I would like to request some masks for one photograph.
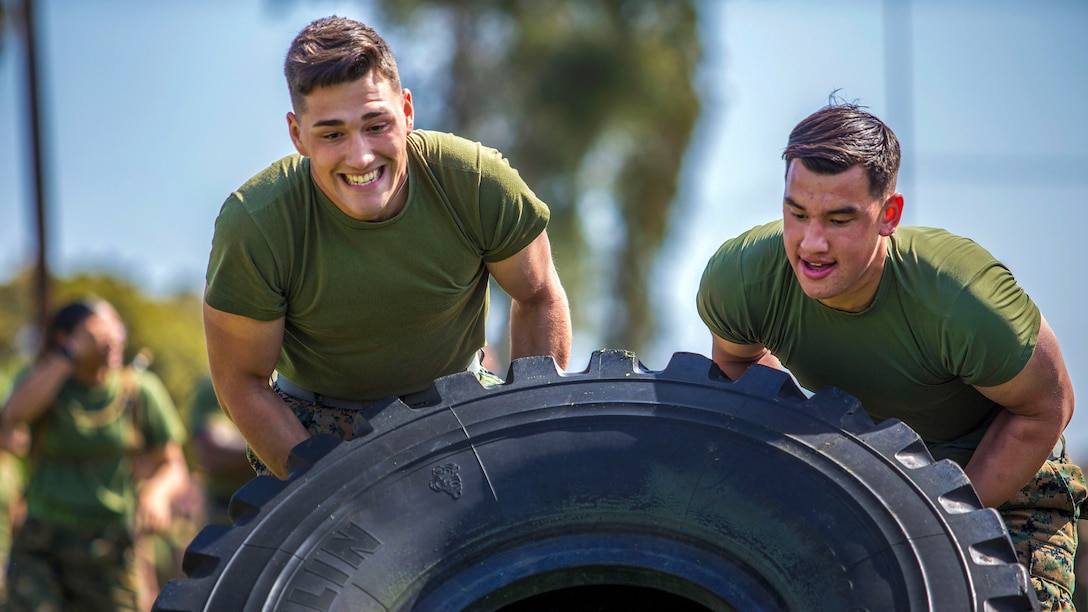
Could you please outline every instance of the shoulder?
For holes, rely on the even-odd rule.
[[[986,381],[1011,377],[1007,369],[1001,377],[965,372],[969,348],[984,347],[983,355],[1001,356],[1013,364],[1013,374],[1026,360],[1019,361],[1025,346],[1029,357],[1041,323],[1041,314],[1037,306],[1005,265],[985,249],[972,240],[934,228],[904,228],[904,232],[896,231],[890,252],[898,290],[905,306],[916,308],[915,312],[926,312],[938,319],[945,335],[944,345],[958,349],[955,353],[961,357],[952,368],[972,384],[990,384]]]
[[[309,169],[309,159],[297,154],[292,154],[278,160],[252,177],[231,194],[224,206],[224,210],[233,205],[252,214],[268,206],[288,201],[307,192],[312,181]]]
[[[409,135],[408,142],[409,150],[415,153],[424,164],[437,175],[455,173],[472,176],[476,180],[503,182],[512,179],[521,179],[502,153],[496,149],[475,141],[454,134],[427,130],[415,130]]]
[[[427,130],[413,130],[408,137],[408,148],[419,156],[422,161],[431,167],[442,167],[465,170],[479,170],[483,151],[487,148],[478,142],[449,133]]]
[[[893,247],[892,251],[905,259],[911,259],[931,265],[939,264],[943,269],[953,270],[959,267],[975,266],[995,259],[991,253],[971,239],[939,228],[915,226],[900,227],[891,237]]]
[[[279,243],[287,239],[281,235],[290,231],[288,224],[283,223],[284,219],[306,214],[308,207],[299,204],[311,200],[314,189],[309,167],[309,159],[296,154],[282,158],[251,178],[229,196],[223,204],[216,218],[213,243],[218,244],[224,241],[245,242],[247,237],[255,237],[262,242],[267,242],[269,233],[276,234]]]
[[[737,344],[766,344],[767,324],[776,318],[768,314],[781,310],[780,300],[784,296],[788,296],[793,277],[784,253],[781,219],[770,223],[755,227],[723,243],[707,264],[700,282],[696,300],[697,309],[703,321],[716,336]]]
[[[782,232],[782,220],[778,220],[755,227],[724,242],[709,260],[704,276],[728,274],[731,279],[741,278],[746,283],[758,280],[782,270],[782,263],[785,259]]]
[[[723,308],[727,303],[737,307],[742,304],[754,305],[772,299],[773,294],[792,281],[792,273],[786,259],[782,239],[782,221],[778,220],[767,224],[755,227],[723,243],[707,263],[700,281],[698,296],[700,307],[708,311]]]
[[[1011,272],[987,250],[969,238],[959,236],[942,229],[923,227],[903,227],[891,236],[889,252],[891,264],[900,284],[919,299],[929,303],[939,303],[957,299],[966,291],[979,284],[1003,278],[1012,279]]]

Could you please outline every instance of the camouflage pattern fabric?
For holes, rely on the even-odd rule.
[[[1074,559],[1078,544],[1077,523],[1080,516],[1080,507],[1086,496],[1086,482],[1081,469],[1071,462],[1063,449],[1060,455],[1047,461],[1032,480],[1011,499],[998,509],[1005,522],[1019,561],[1029,569],[1031,581],[1044,611],[1075,611],[1072,599],[1075,584]]]
[[[315,402],[296,398],[273,386],[273,389],[284,401],[311,435],[319,433],[331,433],[344,440],[350,440],[355,437],[356,425],[360,425],[362,430],[367,430],[365,419],[359,411],[348,409],[325,406],[318,406]],[[473,372],[484,387],[490,387],[504,383],[502,379],[485,368],[480,367]],[[246,454],[257,475],[273,475],[271,471],[263,464],[250,447],[247,446]]]
[[[8,572],[8,600],[6,609],[15,612],[61,612],[74,611],[97,612],[138,611],[137,583],[132,536],[125,528],[117,527],[100,530],[64,527],[29,517],[17,532],[13,545]]]

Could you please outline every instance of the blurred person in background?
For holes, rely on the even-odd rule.
[[[103,300],[70,302],[58,310],[52,318],[39,357],[17,378],[12,392],[0,413],[0,423],[7,428],[25,424],[31,428],[25,520],[15,534],[7,576],[9,611],[65,610],[110,611],[140,609],[134,542],[139,533],[164,531],[171,523],[171,503],[189,480],[182,448],[185,432],[176,408],[161,381],[152,372],[124,366],[125,327],[113,306]]]

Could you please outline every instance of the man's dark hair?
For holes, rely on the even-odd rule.
[[[290,94],[292,106],[296,113],[304,112],[305,108],[304,98],[316,88],[332,86],[357,80],[376,70],[379,75],[388,80],[395,92],[401,89],[398,68],[393,54],[386,42],[376,31],[361,22],[337,16],[330,16],[313,21],[300,32],[292,42],[285,59],[284,71]]]
[[[802,120],[790,133],[788,144],[782,155],[787,171],[792,160],[799,159],[806,169],[821,174],[837,174],[857,165],[863,165],[869,178],[869,192],[875,197],[881,197],[895,188],[900,162],[900,145],[893,131],[878,118],[854,103],[832,103]]]

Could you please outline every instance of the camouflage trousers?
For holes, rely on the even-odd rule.
[[[345,440],[354,439],[356,430],[367,431],[365,419],[360,411],[351,409],[320,405],[315,402],[295,397],[273,385],[273,390],[283,399],[310,434],[330,433]],[[503,380],[485,368],[479,367],[473,372],[484,387],[503,384]],[[257,475],[273,475],[271,471],[263,464],[250,447],[247,446],[246,455]],[[361,426],[358,430],[356,424]]]
[[[15,612],[78,612],[138,610],[136,567],[132,535],[122,527],[102,529],[76,528],[56,525],[28,517],[15,536],[8,569],[8,600],[6,609]]]
[[[1060,455],[1047,461],[1032,480],[1011,499],[998,509],[1006,525],[1019,562],[1029,569],[1031,582],[1044,611],[1075,611],[1072,596],[1075,584],[1074,559],[1078,543],[1077,522],[1080,516],[1080,507],[1086,496],[1086,481],[1081,469],[1071,462],[1063,449]]]

